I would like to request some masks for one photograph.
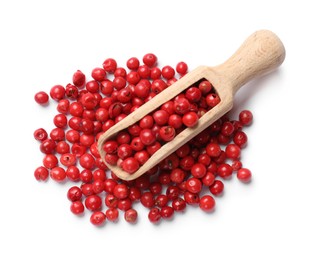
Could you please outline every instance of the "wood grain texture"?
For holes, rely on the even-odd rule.
[[[153,167],[184,144],[190,140],[231,109],[233,105],[233,99],[234,95],[238,89],[250,80],[265,74],[278,67],[285,60],[285,49],[281,41],[273,32],[266,30],[260,30],[251,35],[231,57],[224,63],[215,67],[201,66],[186,75],[171,86],[166,89],[105,132],[98,140],[98,147],[101,157],[108,167],[112,171],[120,178],[124,180],[132,180],[137,178]],[[199,80],[204,78],[209,80],[213,85],[221,100],[217,106],[210,110],[201,117],[195,127],[191,128],[187,128],[178,135],[171,141],[162,146],[157,152],[153,154],[147,162],[138,169],[134,174],[130,174],[122,170],[120,167],[107,164],[104,159],[105,153],[102,147],[105,141],[112,138],[120,131],[135,123],[167,101],[171,99]]]

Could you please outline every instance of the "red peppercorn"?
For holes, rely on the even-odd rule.
[[[175,70],[170,66],[164,66],[162,69],[162,76],[166,79],[168,80],[173,78],[175,74]]]
[[[99,81],[103,81],[105,79],[106,75],[106,71],[104,69],[100,68],[95,68],[94,70],[93,68],[91,75],[94,80]]]
[[[79,215],[83,213],[84,211],[84,206],[82,202],[80,201],[76,201],[72,202],[72,203],[70,207],[71,212],[76,215]]]
[[[162,140],[166,142],[168,142],[174,139],[176,132],[175,134],[175,129],[173,127],[169,126],[164,126],[162,127],[161,127],[159,131],[159,135]]]
[[[147,53],[149,54],[145,54],[143,57],[143,63],[149,67],[153,67],[156,63],[157,62],[157,58],[156,55],[155,55],[151,53]]]
[[[224,186],[223,182],[219,180],[215,180],[213,184],[209,187],[209,189],[212,194],[217,196],[222,194],[223,190],[224,190]]]
[[[104,213],[100,211],[95,211],[97,212],[93,212],[90,218],[90,222],[94,225],[101,225],[105,222],[106,218],[105,214]]]
[[[250,170],[246,168],[242,168],[238,170],[237,174],[237,178],[241,181],[247,183],[251,181],[251,177],[252,175]]]
[[[127,222],[130,223],[135,223],[137,220],[138,214],[136,210],[134,209],[127,209],[129,210],[125,211],[124,217]]]
[[[228,144],[226,147],[225,152],[227,157],[231,159],[238,159],[240,157],[241,151],[240,147],[235,144]]]
[[[79,187],[75,186],[73,186],[68,190],[67,194],[67,198],[71,201],[74,202],[80,200],[82,196],[82,191]]]
[[[54,180],[58,182],[60,182],[64,181],[66,177],[66,173],[64,169],[60,167],[57,166],[57,167],[52,168],[50,172],[50,177]]]
[[[199,118],[197,114],[197,113],[190,111],[183,115],[182,120],[183,124],[188,127],[194,127],[197,123]]]
[[[105,214],[107,219],[112,222],[116,222],[117,221],[119,216],[119,212],[117,208],[111,208],[107,209]]]
[[[49,97],[47,93],[43,91],[39,91],[41,92],[37,92],[34,97],[35,101],[39,104],[44,105],[48,103],[49,99]]]
[[[186,187],[188,191],[194,193],[198,193],[200,192],[202,188],[202,184],[200,180],[196,178],[192,177],[193,178],[189,178],[186,182]]]
[[[51,98],[57,101],[61,100],[64,97],[65,93],[65,88],[63,86],[59,85],[56,85],[51,88],[50,93]]]
[[[242,125],[250,125],[252,123],[253,117],[253,113],[252,115],[251,111],[247,110],[244,110],[240,112],[239,116],[239,120]]]
[[[177,63],[176,67],[176,71],[181,75],[185,75],[187,73],[188,69],[188,65],[184,62],[181,62]]]
[[[201,197],[199,203],[199,207],[204,211],[209,212],[213,210],[215,206],[215,201],[213,197],[209,195],[205,195]]]
[[[138,162],[134,157],[129,157],[125,159],[124,158],[122,165],[121,165],[124,171],[128,172],[128,173],[132,174],[137,171],[139,167],[139,163]]]
[[[34,134],[34,138],[37,140],[42,142],[43,141],[47,139],[48,135],[46,131],[42,128],[38,128],[40,129],[35,130],[33,136]]]
[[[144,192],[141,196],[140,201],[142,205],[148,208],[150,208],[154,206],[155,202],[153,194],[150,192]]]
[[[101,208],[102,204],[102,202],[100,196],[96,195],[89,195],[85,200],[85,206],[88,210],[92,211],[99,210]]]
[[[45,167],[41,166],[37,168],[36,169],[34,172],[34,177],[39,181],[43,181],[47,180],[48,176],[49,176],[49,172]]]
[[[103,68],[106,72],[110,73],[114,73],[117,67],[117,61],[116,63],[115,59],[111,58],[106,59],[103,63]]]
[[[129,69],[132,70],[137,70],[139,66],[140,62],[139,61],[136,57],[133,57],[129,59],[126,64]]]
[[[149,212],[148,217],[150,221],[150,222],[154,223],[158,223],[159,222],[161,218],[160,209],[156,208],[152,208]]]
[[[248,139],[246,134],[245,133],[241,131],[237,131],[234,136],[233,139],[234,143],[237,145],[241,148],[245,146],[247,142]]]

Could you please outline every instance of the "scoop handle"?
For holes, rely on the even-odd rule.
[[[226,77],[233,89],[233,94],[235,94],[238,89],[253,78],[261,76],[271,71],[281,65],[285,58],[285,49],[283,44],[276,34],[268,30],[259,30],[254,33],[246,39],[246,40],[234,54],[224,63],[213,68],[216,72],[224,77]]]

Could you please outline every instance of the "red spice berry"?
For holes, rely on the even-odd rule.
[[[161,208],[160,213],[161,217],[164,219],[168,219],[172,218],[173,214],[174,214],[174,210],[173,207],[169,206],[165,206]]]
[[[78,70],[73,74],[72,80],[74,85],[79,88],[83,87],[85,83],[86,78],[82,71]]]
[[[141,65],[140,67],[139,65],[138,71],[137,71],[140,77],[140,78],[144,79],[148,79],[150,76],[151,71],[149,67],[146,65]]]
[[[132,147],[128,144],[124,144],[126,143],[122,144],[117,148],[117,153],[118,157],[124,160],[125,159],[131,156],[133,152],[133,151]]]
[[[182,211],[186,208],[186,204],[185,200],[184,200],[181,198],[177,198],[172,201],[172,206],[175,211]]]
[[[132,206],[132,201],[128,198],[124,198],[126,199],[120,199],[118,202],[118,209],[124,211],[125,211],[131,208]]]
[[[250,170],[246,168],[242,168],[238,170],[237,174],[237,178],[241,181],[246,183],[251,181],[251,177],[252,175]]]
[[[179,196],[180,192],[179,188],[176,186],[175,186],[171,185],[173,186],[168,186],[166,190],[166,194],[169,200],[173,200],[177,198]]]
[[[183,122],[182,117],[179,115],[175,114],[171,114],[169,117],[168,121],[168,125],[174,127],[172,128],[178,129],[182,126]]]
[[[79,94],[78,88],[75,86],[71,84],[67,84],[66,88],[65,89],[65,96],[69,98],[70,99],[74,100],[78,98]]]
[[[98,225],[97,226],[101,225],[105,222],[106,218],[105,214],[104,213],[100,211],[95,211],[97,212],[93,212],[90,218],[90,222],[94,225]]]
[[[95,195],[89,195],[85,200],[85,206],[88,210],[93,211],[98,210],[100,209],[102,205],[102,201],[100,197],[101,196]]]
[[[160,93],[161,92],[168,87],[166,83],[161,79],[156,79],[152,82],[151,86],[151,90],[156,94]]]
[[[197,178],[201,178],[205,176],[206,174],[206,169],[205,165],[204,165],[201,163],[197,163],[193,165],[191,169],[191,173],[193,176],[193,177]]]
[[[240,147],[240,148],[244,147],[247,143],[248,137],[247,139],[247,135],[243,132],[241,131],[237,131],[234,136],[233,139],[234,143]]]
[[[162,76],[166,79],[168,80],[173,78],[175,74],[175,70],[170,66],[164,66],[162,69]]]
[[[190,205],[194,205],[199,203],[199,197],[197,193],[193,193],[188,191],[185,191],[184,194],[184,198],[186,203]]]
[[[164,126],[162,127],[161,127],[159,131],[159,135],[162,140],[166,142],[168,142],[174,139],[176,132],[175,134],[175,129],[173,127],[169,126]]]
[[[186,172],[183,170],[179,168],[176,168],[171,171],[170,176],[171,181],[178,184],[183,182],[186,176]]]
[[[58,162],[58,160],[56,156],[52,154],[48,154],[44,156],[43,160],[43,164],[46,168],[51,169],[57,166]]]
[[[51,130],[50,134],[50,138],[55,141],[57,142],[62,141],[63,141],[65,137],[65,133],[63,129],[59,128],[55,128]]]
[[[39,181],[43,181],[47,180],[47,179],[49,175],[49,171],[45,167],[41,166],[35,169],[37,170],[34,171],[34,175],[35,179]]]
[[[54,116],[53,121],[55,126],[61,128],[63,128],[67,126],[67,117],[63,114],[56,114],[58,115]]]
[[[34,97],[35,100],[38,104],[43,105],[47,104],[49,100],[49,97],[47,93],[43,91],[39,91],[41,92],[37,92]]]
[[[33,136],[34,134],[34,138],[37,140],[42,142],[43,141],[47,139],[48,135],[46,131],[44,130],[46,129],[40,128],[36,130],[35,129]]]
[[[134,160],[135,158],[140,165],[141,165],[145,164],[148,160],[150,156],[148,152],[148,151],[143,150],[141,151],[137,151],[134,155]]]
[[[215,180],[213,184],[209,187],[209,189],[212,194],[217,196],[222,194],[223,190],[224,190],[224,186],[223,182],[219,180]]]
[[[50,154],[54,153],[56,147],[56,143],[51,139],[47,139],[43,141],[40,146],[40,150],[41,152],[46,154]]]
[[[90,169],[94,168],[95,164],[95,160],[93,156],[92,155],[88,153],[83,153],[85,154],[81,155],[79,162],[82,167],[86,169]]]
[[[153,208],[149,211],[148,218],[150,221],[150,222],[154,223],[158,223],[159,222],[161,218],[160,209],[157,208]]]
[[[233,134],[235,129],[234,128],[233,124],[231,122],[227,121],[228,122],[224,122],[221,128],[221,134],[227,137],[232,135]]]
[[[118,146],[117,142],[113,140],[110,140],[106,141],[103,145],[103,147],[102,147],[105,152],[109,154],[115,154],[117,152]]]
[[[64,169],[60,167],[55,167],[51,169],[50,173],[50,177],[54,180],[58,182],[60,182],[64,181],[66,177],[66,173]]]
[[[72,203],[70,207],[71,212],[76,215],[79,215],[83,213],[84,211],[84,206],[82,202],[80,201],[76,201],[72,202]]]
[[[182,120],[183,124],[188,127],[194,127],[197,123],[199,118],[197,114],[197,113],[190,111],[183,115]]]
[[[66,170],[66,175],[68,179],[75,182],[75,181],[79,181],[80,179],[80,173],[79,169],[75,166],[71,165],[73,166],[69,166]]]
[[[129,223],[135,223],[137,220],[138,214],[136,210],[134,209],[127,209],[129,210],[125,211],[124,215],[124,219]]]
[[[198,193],[200,192],[202,188],[202,184],[200,180],[196,178],[192,177],[193,178],[189,178],[186,182],[186,187],[188,191],[194,193]]]
[[[200,82],[198,87],[200,91],[201,91],[203,95],[206,95],[211,92],[212,88],[212,84],[208,81],[206,80],[204,80]]]
[[[117,67],[117,63],[115,59],[111,58],[106,59],[103,63],[103,68],[106,72],[110,73],[114,73]]]
[[[92,93],[85,93],[85,94],[81,96],[81,103],[85,109],[92,110],[97,106],[98,102],[98,101]]]
[[[211,157],[218,157],[221,153],[221,149],[219,145],[215,143],[209,143],[206,147],[206,153]]]
[[[123,199],[128,197],[129,195],[129,188],[124,184],[118,184],[114,187],[113,192],[114,196],[119,199]]]
[[[225,179],[231,177],[233,171],[232,167],[229,164],[223,163],[219,165],[217,169],[217,172],[219,176]]]
[[[157,62],[157,58],[156,55],[155,55],[152,53],[147,53],[149,54],[145,54],[143,57],[143,63],[149,67],[153,67],[156,63]]]
[[[93,68],[91,75],[94,80],[99,81],[103,81],[106,77],[106,71],[104,69],[100,68],[95,68],[94,70]]]
[[[122,165],[121,165],[124,171],[128,172],[128,173],[132,174],[137,171],[139,167],[139,163],[138,162],[134,157],[129,157],[125,159],[124,158]]]
[[[117,221],[119,216],[119,212],[117,208],[110,208],[108,209],[107,209],[105,213],[107,220],[112,221],[110,222],[115,222]]]
[[[213,210],[215,206],[215,201],[213,197],[209,195],[205,195],[201,197],[199,203],[199,207],[204,211],[209,212]]]
[[[82,191],[79,187],[75,186],[70,187],[67,193],[67,197],[70,201],[74,202],[80,200],[82,196]]]
[[[253,117],[253,113],[252,115],[251,111],[247,110],[244,110],[240,112],[239,116],[239,120],[242,125],[250,125],[252,123]]]
[[[136,57],[131,57],[133,58],[128,59],[126,64],[129,69],[132,70],[137,70],[139,66],[140,62],[139,61]]]
[[[142,99],[144,99],[149,96],[150,90],[150,86],[145,84],[139,83],[137,84],[133,87],[134,91],[134,94],[138,97]]]
[[[65,93],[65,88],[63,86],[59,85],[56,85],[52,87],[50,91],[50,97],[55,100],[58,101],[62,99],[64,97]]]
[[[238,160],[234,160],[232,163],[233,172],[234,171],[238,171],[241,167],[242,169],[242,162]]]
[[[184,114],[189,111],[190,107],[191,107],[189,102],[186,98],[180,97],[182,98],[175,99],[174,102],[174,109],[176,113],[180,114]]]
[[[200,100],[202,96],[202,94],[199,88],[195,87],[191,87],[186,90],[185,96],[189,101],[194,103],[195,102],[201,101]]]
[[[66,99],[62,99],[60,100],[59,101],[57,107],[57,111],[60,113],[66,114],[68,113],[70,101]]]
[[[188,69],[188,65],[184,62],[181,62],[177,63],[176,67],[176,71],[181,75],[185,75],[187,73]]]
[[[169,119],[169,114],[164,110],[160,110],[162,109],[155,111],[153,114],[153,118],[156,124],[160,126],[166,125]]]
[[[155,203],[154,197],[152,193],[150,192],[144,192],[141,196],[140,201],[143,206],[149,208],[153,207]]]
[[[208,171],[205,176],[203,176],[201,180],[203,184],[203,185],[207,186],[211,186],[214,183],[215,179],[215,175],[211,172]]]
[[[143,129],[140,133],[140,138],[141,142],[145,145],[149,145],[153,144],[156,140],[156,138],[152,131],[153,130],[147,129]]]
[[[105,201],[105,205],[109,208],[117,208],[118,204],[118,201],[119,199],[115,197],[116,196],[110,193],[108,194],[107,194],[104,201]]]
[[[225,152],[227,157],[231,159],[237,159],[239,158],[241,154],[241,150],[240,147],[235,144],[228,144],[226,147]]]

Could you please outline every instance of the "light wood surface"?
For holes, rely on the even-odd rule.
[[[258,77],[267,73],[278,67],[285,60],[285,49],[281,41],[273,32],[266,30],[260,30],[251,35],[231,57],[224,63],[215,67],[201,66],[186,75],[129,115],[104,133],[98,140],[98,149],[103,160],[111,170],[120,178],[124,180],[132,180],[137,178],[153,167],[194,137],[231,109],[233,105],[233,99],[234,95],[239,88],[252,79]],[[162,146],[157,152],[153,154],[147,162],[143,165],[133,174],[127,173],[117,166],[107,164],[104,159],[105,153],[102,148],[105,141],[115,136],[120,131],[127,128],[160,106],[164,103],[180,93],[199,80],[204,78],[209,80],[213,85],[221,100],[217,106],[210,110],[201,117],[195,127],[191,128],[187,128],[179,134],[171,141]]]

